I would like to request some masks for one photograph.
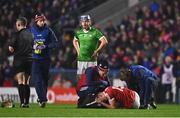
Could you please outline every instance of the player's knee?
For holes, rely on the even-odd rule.
[[[19,84],[23,84],[24,83],[23,80],[23,73],[18,73],[17,75],[16,73],[15,79],[18,83]]]

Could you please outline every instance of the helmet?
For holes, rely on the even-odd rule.
[[[45,20],[46,18],[43,14],[39,13],[35,15],[35,22],[39,21],[40,20]]]
[[[98,67],[99,69],[105,71],[103,70],[108,70],[109,68],[108,62],[105,60],[101,60],[100,62],[99,60]]]
[[[81,15],[80,18],[81,21],[91,20],[91,19],[90,15]]]

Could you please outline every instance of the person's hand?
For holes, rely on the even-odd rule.
[[[101,103],[102,101],[97,97],[96,96],[95,100],[97,103]]]
[[[10,52],[13,53],[14,52],[14,48],[10,46],[8,47]]]
[[[107,86],[108,84],[108,82],[103,80],[100,80],[102,84],[102,85]]]
[[[41,50],[46,48],[46,46],[45,45],[36,46],[38,47],[36,48]]]
[[[34,45],[33,48],[34,49],[36,50],[39,49],[41,50],[46,48],[46,46],[44,45]]]
[[[91,57],[94,58],[96,58],[98,56],[98,52],[99,51],[95,50]]]
[[[77,56],[81,55],[80,54],[80,51],[77,51]]]

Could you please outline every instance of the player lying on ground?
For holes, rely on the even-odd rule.
[[[107,87],[104,91],[99,93],[96,98],[96,102],[102,105],[107,108],[112,109],[116,108],[120,108],[120,107],[129,109],[131,108],[138,109],[140,105],[140,100],[139,96],[136,92],[131,90],[127,88],[121,87],[115,87],[109,86],[111,87]]]

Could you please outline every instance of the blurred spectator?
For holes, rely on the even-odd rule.
[[[164,63],[161,68],[161,76],[162,90],[163,90],[162,93],[163,94],[162,99],[164,102],[169,103],[175,102],[175,98],[174,94],[175,95],[174,91],[175,85],[175,79],[173,70],[174,66],[172,62],[172,58],[170,56],[166,56],[168,57],[165,57],[165,59]]]
[[[5,87],[9,87],[13,86],[13,79],[12,75],[13,77],[12,72],[12,68],[9,64],[8,60],[5,60],[3,63],[2,68],[3,82],[3,86]]]
[[[174,64],[174,74],[176,78],[176,103],[180,104],[180,49],[178,49],[177,54],[178,52],[175,63]]]
[[[71,88],[72,86],[72,82],[69,81],[71,80],[63,79],[62,82],[62,87],[65,88]]]
[[[54,80],[52,84],[52,87],[62,87],[62,83],[61,80],[62,82],[61,76],[62,75],[58,74],[56,75],[55,75],[54,79],[53,77]]]
[[[151,9],[151,11],[156,12],[158,11],[160,6],[159,5],[156,1],[157,0],[154,0],[150,7]]]

